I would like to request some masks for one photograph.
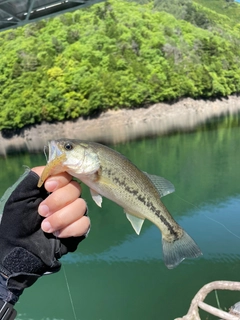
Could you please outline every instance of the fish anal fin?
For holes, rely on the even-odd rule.
[[[134,215],[127,213],[126,212],[126,216],[127,218],[130,222],[133,228],[138,235],[139,235],[144,221],[145,220]]]
[[[196,258],[203,254],[192,238],[183,230],[183,235],[178,239],[172,242],[167,242],[164,238],[162,239],[163,249],[163,256],[165,264],[169,270],[174,268],[179,264],[186,258]]]
[[[150,179],[157,189],[159,193],[160,197],[162,197],[174,192],[175,191],[175,187],[174,186],[171,182],[164,178],[159,176],[149,174],[146,172],[143,173]]]
[[[102,196],[94,190],[92,189],[90,189],[90,191],[92,198],[96,204],[100,207],[101,207],[102,203]]]

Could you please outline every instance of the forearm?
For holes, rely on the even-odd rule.
[[[7,280],[5,276],[3,276],[0,272],[0,299],[6,302],[8,302],[12,304],[13,306],[18,300],[18,295],[15,294],[7,288]]]

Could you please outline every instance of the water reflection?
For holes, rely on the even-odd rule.
[[[240,196],[236,197],[229,197],[226,201],[213,205],[214,204],[205,205],[197,210],[195,212],[190,218],[184,218],[180,220],[180,223],[184,223],[186,227],[190,228],[194,235],[200,239],[200,245],[204,250],[204,259],[210,259],[216,261],[228,259],[232,260],[239,261],[240,229],[239,211],[240,209]]]
[[[67,263],[76,263],[99,262],[103,261],[111,264],[112,263],[117,261],[126,262],[130,262],[145,261],[149,262],[152,260],[161,260],[161,244],[160,235],[158,229],[153,226],[142,232],[140,236],[134,235],[130,235],[128,236],[116,246],[110,246],[107,250],[100,253],[96,253],[91,255],[88,255],[80,253],[76,253],[64,258],[63,261]],[[155,241],[157,245],[152,245]]]

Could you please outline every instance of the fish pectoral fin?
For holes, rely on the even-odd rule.
[[[162,197],[174,192],[175,191],[175,187],[174,186],[171,182],[164,178],[159,176],[149,174],[146,172],[143,173],[150,179],[157,189],[159,193],[160,197]]]
[[[90,191],[92,198],[99,207],[101,207],[102,201],[102,196],[94,190],[92,189],[90,189]]]
[[[128,213],[126,213],[126,216],[127,218],[130,222],[133,228],[138,235],[139,235],[144,221],[144,219],[140,218]]]

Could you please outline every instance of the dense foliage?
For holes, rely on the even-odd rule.
[[[111,0],[85,9],[65,14],[49,20],[44,20],[19,28],[0,33],[0,129],[20,128],[28,124],[34,124],[43,121],[58,121],[91,115],[95,112],[113,108],[129,108],[164,101],[171,101],[183,97],[204,98],[224,96],[240,92],[240,25],[227,14],[220,13],[201,5],[201,1],[193,2],[189,0],[157,1],[142,3]],[[240,5],[233,3],[237,10]]]

